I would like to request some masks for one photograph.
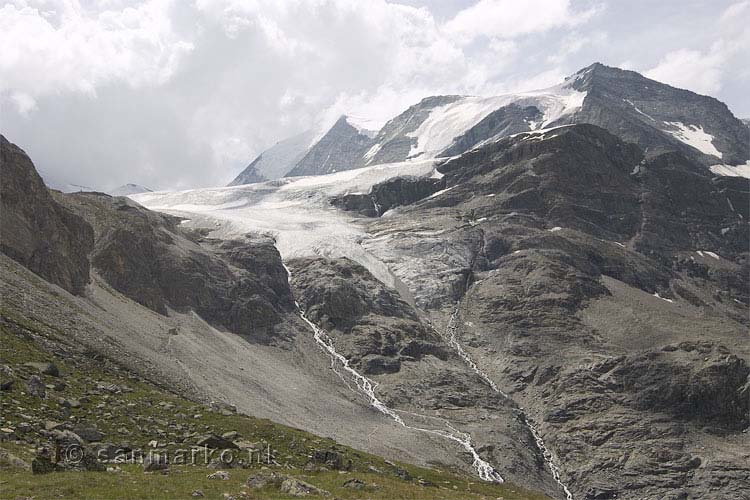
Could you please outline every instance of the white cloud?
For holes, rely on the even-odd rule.
[[[451,20],[446,25],[447,31],[455,35],[466,44],[479,37],[496,38],[512,38],[520,36],[566,26],[574,26],[586,21],[599,9],[594,7],[577,13],[571,8],[570,0],[480,0],[478,3],[461,11]]]
[[[113,81],[124,81],[133,86],[164,82],[169,79],[181,59],[192,49],[192,45],[176,36],[172,30],[168,16],[171,2],[164,0],[154,0],[135,7],[124,7],[119,10],[104,10],[97,12],[86,9],[77,2],[21,1],[5,4],[0,10],[0,46],[2,50],[0,61],[0,94],[12,94],[22,112],[34,108],[29,104],[40,96],[65,91],[94,93],[100,85]]]
[[[707,49],[679,49],[666,54],[657,65],[643,72],[650,78],[683,88],[706,94],[716,94],[721,91],[728,72],[743,71],[747,66],[747,55],[750,51],[750,1],[743,1],[731,5],[723,11],[714,25],[715,40]]]
[[[693,90],[703,94],[716,93],[721,87],[723,65],[725,58],[720,50],[711,50],[704,52],[697,50],[682,49],[668,53],[655,67],[645,72],[647,77],[681,88]]]

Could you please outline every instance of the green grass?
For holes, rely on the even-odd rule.
[[[55,473],[42,476],[34,476],[27,472],[16,472],[4,473],[0,479],[0,497],[9,499],[21,496],[32,496],[35,500],[56,499],[105,500],[189,498],[194,490],[201,490],[207,499],[223,499],[225,492],[239,499],[243,490],[249,498],[278,499],[294,498],[271,488],[256,490],[245,486],[245,482],[250,474],[248,470],[229,470],[230,480],[207,480],[207,475],[212,472],[201,467],[182,467],[175,469],[168,475],[156,474],[145,474],[136,466],[125,466],[120,473]],[[535,496],[514,487],[497,486],[453,478],[446,479],[442,476],[435,486],[420,486],[415,483],[403,481],[393,477],[368,473],[341,473],[333,471],[313,473],[284,472],[332,493],[333,498],[348,499],[370,498],[375,499],[494,499],[501,497],[507,500],[540,499],[545,497]],[[368,485],[362,490],[354,490],[343,487],[343,483],[350,478],[358,478]]]
[[[94,423],[104,435],[103,441],[147,451],[149,442],[157,440],[159,449],[173,454],[178,450],[192,448],[198,435],[237,431],[242,440],[269,446],[276,463],[268,468],[283,474],[296,476],[332,493],[336,498],[410,499],[471,498],[539,499],[547,497],[524,491],[512,485],[493,485],[450,471],[423,468],[397,463],[338,444],[332,440],[263,419],[237,414],[225,415],[200,403],[183,398],[134,375],[118,365],[71,348],[74,344],[51,326],[12,316],[0,309],[0,364],[13,368],[15,387],[0,394],[0,426],[16,429],[21,422],[32,420],[36,427],[27,432],[17,430],[12,440],[0,441],[0,448],[30,463],[37,447],[47,444],[38,431],[45,421]],[[206,468],[198,453],[198,465],[173,466],[171,474],[144,474],[139,465],[120,465],[122,472],[62,472],[35,476],[28,471],[14,470],[0,462],[0,498],[32,497],[39,500],[56,498],[95,499],[188,498],[193,490],[200,489],[207,498],[224,498],[226,492],[237,497],[253,469],[230,469],[230,481],[209,480],[205,477],[213,471]],[[333,449],[352,466],[348,473],[335,471],[303,472],[314,450]],[[65,388],[48,389],[47,399],[40,399],[26,393],[26,379],[37,373],[47,385],[64,382]],[[38,374],[34,368],[23,366],[27,362],[54,362],[63,376],[59,378]],[[370,485],[364,491],[342,488],[343,481],[356,476]],[[250,498],[286,498],[275,491],[246,489]],[[128,389],[118,394],[92,392],[98,384],[115,385]],[[81,408],[66,409],[59,402],[60,398],[80,400]],[[414,479],[404,480],[397,475],[404,470]],[[420,478],[435,486],[420,486]],[[172,405],[166,409],[159,403]],[[256,471],[262,466],[253,464]]]

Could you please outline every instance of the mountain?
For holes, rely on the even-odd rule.
[[[567,78],[565,82],[546,89],[491,97],[457,96],[432,96],[424,99],[388,122],[371,141],[359,136],[343,117],[304,163],[293,170],[294,175],[313,175],[369,165],[398,162],[411,158],[423,159],[458,155],[487,141],[519,133],[576,123],[590,123],[604,128],[626,141],[639,145],[649,157],[669,151],[680,151],[707,165],[740,165],[750,160],[750,132],[745,124],[734,116],[724,104],[714,98],[675,88],[647,78],[637,73],[595,63]],[[341,158],[339,164],[331,168],[331,158]],[[338,152],[333,145],[347,149]]]
[[[112,196],[129,196],[129,195],[147,192],[152,192],[152,190],[150,189],[136,184],[128,183],[117,188],[107,193]]]
[[[292,170],[287,173],[288,177],[326,174],[356,168],[360,158],[362,158],[373,143],[370,132],[357,127],[346,116],[342,116],[335,123],[305,154]]]
[[[341,448],[310,445],[309,438],[277,430],[279,468],[321,481],[320,458],[340,486],[341,450],[349,447],[386,458],[349,473],[399,474],[406,485],[419,485],[429,498],[451,498],[505,481],[514,491],[481,490],[485,498],[525,496],[556,499],[743,498],[750,489],[750,283],[750,186],[745,178],[716,172],[746,159],[736,118],[717,100],[654,83],[634,73],[593,64],[551,89],[491,98],[451,96],[428,98],[396,117],[372,138],[343,118],[306,152],[305,175],[230,187],[142,193],[123,199],[95,193],[22,195],[34,166],[22,152],[11,147],[14,180],[2,184],[15,225],[33,229],[9,234],[12,244],[0,257],[1,321],[49,329],[48,352],[63,352],[63,345],[78,345],[88,358],[116,362],[134,376],[196,401],[219,406],[319,435],[332,436]],[[39,270],[17,250],[28,240],[57,256],[57,267],[71,271],[89,265],[76,296],[57,285],[57,274]],[[193,443],[195,426],[179,428],[157,411],[141,428],[140,441]],[[4,428],[18,429],[25,447],[37,446],[49,434],[22,433],[22,419],[14,402]],[[434,468],[434,481],[411,477],[397,461]],[[77,425],[89,413],[61,408],[51,399],[46,406]],[[50,224],[30,226],[29,206],[43,206]],[[411,497],[372,486],[366,497]],[[66,259],[78,244],[85,263]],[[464,477],[457,494],[448,471]],[[110,441],[120,435],[102,422]]]
[[[291,171],[303,157],[310,147],[310,143],[314,138],[314,131],[310,130],[281,141],[263,152],[248,165],[228,186],[231,186],[261,182],[277,179],[283,177]]]
[[[360,384],[373,403],[422,422],[431,421],[434,409],[451,407],[451,426],[468,430],[485,460],[502,476],[560,498],[626,498],[663,497],[678,489],[690,497],[734,498],[747,488],[747,425],[750,352],[746,340],[750,291],[747,284],[750,190],[744,178],[715,176],[694,155],[672,150],[655,156],[595,125],[575,123],[488,140],[455,158],[397,163],[231,191],[146,194],[138,202],[168,211],[189,201],[191,212],[174,211],[223,237],[271,230],[290,273],[293,293],[307,320],[318,330],[334,363],[350,382],[364,376],[378,388],[376,394]],[[515,430],[525,445],[513,446],[492,429],[510,424],[502,410],[510,405],[522,414],[527,427]],[[456,357],[474,372],[480,385],[438,368]],[[542,453],[541,469],[534,467],[527,452]],[[486,428],[483,416],[491,416],[497,424]],[[723,477],[722,483],[709,483],[708,477]],[[377,210],[381,200],[389,210]]]
[[[677,149],[696,158],[704,164],[715,163],[717,158],[728,164],[740,164],[750,159],[750,133],[740,120],[734,117],[725,104],[713,98],[677,88],[646,78],[635,72],[608,67],[597,63],[573,75],[568,81],[570,86],[587,94],[581,109],[570,121],[575,122],[593,123],[609,130],[624,140],[638,144],[649,155],[657,155],[663,152]]]
[[[283,263],[271,237],[255,233],[236,238],[207,238],[207,231],[187,226],[184,219],[151,211],[130,199],[98,193],[55,194],[44,202],[65,209],[89,231],[80,236],[90,245],[78,254],[91,266],[84,294],[76,298],[50,281],[32,277],[30,264],[0,255],[2,390],[18,398],[31,386],[24,408],[34,413],[33,417],[3,403],[4,433],[35,449],[47,443],[87,442],[83,453],[100,460],[119,449],[132,450],[162,436],[174,441],[156,444],[160,451],[207,442],[210,448],[244,449],[249,444],[232,432],[217,436],[195,435],[197,421],[202,431],[243,424],[242,438],[251,438],[271,427],[272,434],[262,438],[274,441],[270,466],[309,474],[333,469],[367,474],[380,485],[394,475],[404,482],[398,495],[421,498],[410,489],[430,486],[427,477],[438,477],[452,492],[450,470],[462,475],[478,473],[488,482],[477,489],[478,493],[531,499],[542,498],[503,480],[480,455],[471,436],[438,415],[457,393],[463,405],[472,405],[483,418],[501,418],[512,432],[499,436],[507,460],[520,460],[518,472],[509,475],[554,491],[554,483],[536,463],[543,459],[509,399],[491,393],[405,301],[354,263],[343,259],[308,265],[304,259]],[[370,401],[350,391],[341,377],[349,362],[332,371],[324,335],[307,316],[321,322],[325,315],[335,328],[362,330],[369,319],[388,323],[390,334],[399,338],[383,344],[382,356],[370,356],[361,364],[370,375],[392,372],[391,351],[398,348],[403,364],[420,360],[424,376],[429,379],[432,423],[390,418],[389,410],[375,411]],[[30,159],[4,139],[3,176],[3,201],[25,190],[21,180],[35,175]],[[235,411],[311,429],[387,455],[387,461],[296,430],[292,432],[268,421],[213,418],[214,412],[231,417]],[[76,469],[42,453],[34,458],[36,472]],[[134,420],[110,425],[112,414],[103,411],[127,405]],[[63,364],[67,384],[54,380],[62,374],[42,363],[23,365],[30,357]],[[96,368],[116,370],[119,376],[97,373],[108,382],[89,380],[80,372]],[[391,461],[400,459],[433,467],[442,462],[436,475]],[[72,422],[38,427],[28,422],[44,417]],[[216,190],[232,196],[257,189],[252,185]],[[68,243],[49,236],[46,241],[55,252],[62,252]],[[33,371],[38,364],[47,382],[43,394]],[[77,469],[104,470],[92,457]],[[356,276],[358,280],[325,279],[330,272]],[[148,431],[143,427],[148,420],[171,430]],[[191,416],[168,411],[176,406],[192,407]],[[373,498],[392,498],[393,490],[381,491],[371,491]],[[174,399],[153,393],[156,386],[172,393]],[[107,394],[110,406],[90,404]],[[461,419],[470,427],[474,418],[468,415]],[[301,454],[298,461],[291,458],[291,449]],[[18,354],[20,341],[31,342]],[[380,435],[376,441],[366,437],[375,431]],[[157,193],[143,193],[135,197],[161,196]],[[490,424],[482,432],[497,434]],[[8,211],[25,210],[8,204]],[[3,233],[3,241],[17,235]],[[107,454],[96,451],[99,442]]]
[[[93,235],[90,227],[79,217],[56,202],[50,194],[26,153],[0,134],[0,194],[0,251],[47,280],[74,294],[81,294],[89,280],[89,263],[85,255],[93,248]]]

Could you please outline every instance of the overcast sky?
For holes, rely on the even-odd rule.
[[[25,149],[48,179],[108,190],[130,181],[156,189],[179,189],[227,184],[258,153],[278,140],[313,127],[322,127],[344,112],[375,127],[427,95],[454,93],[488,95],[549,86],[595,61],[635,70],[667,83],[720,98],[738,117],[750,117],[750,1],[692,0],[403,0],[399,3],[379,0],[91,0],[17,0],[0,4],[0,132]]]

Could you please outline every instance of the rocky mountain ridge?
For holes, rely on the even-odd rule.
[[[491,98],[479,98],[463,96],[429,96],[387,122],[373,138],[360,134],[342,118],[320,139],[321,143],[309,147],[305,161],[288,170],[288,175],[318,175],[371,165],[404,161],[409,158],[446,157],[460,154],[484,142],[523,132],[538,130],[566,124],[583,123],[598,125],[624,140],[638,145],[649,158],[670,151],[680,151],[707,166],[716,164],[737,165],[750,161],[750,135],[745,122],[734,117],[726,105],[711,97],[676,88],[647,78],[637,73],[596,63],[573,74],[559,85],[547,89]],[[430,141],[430,134],[436,130],[446,136],[430,151],[421,151],[419,142]],[[254,177],[249,166],[243,182],[260,182],[270,177]]]

